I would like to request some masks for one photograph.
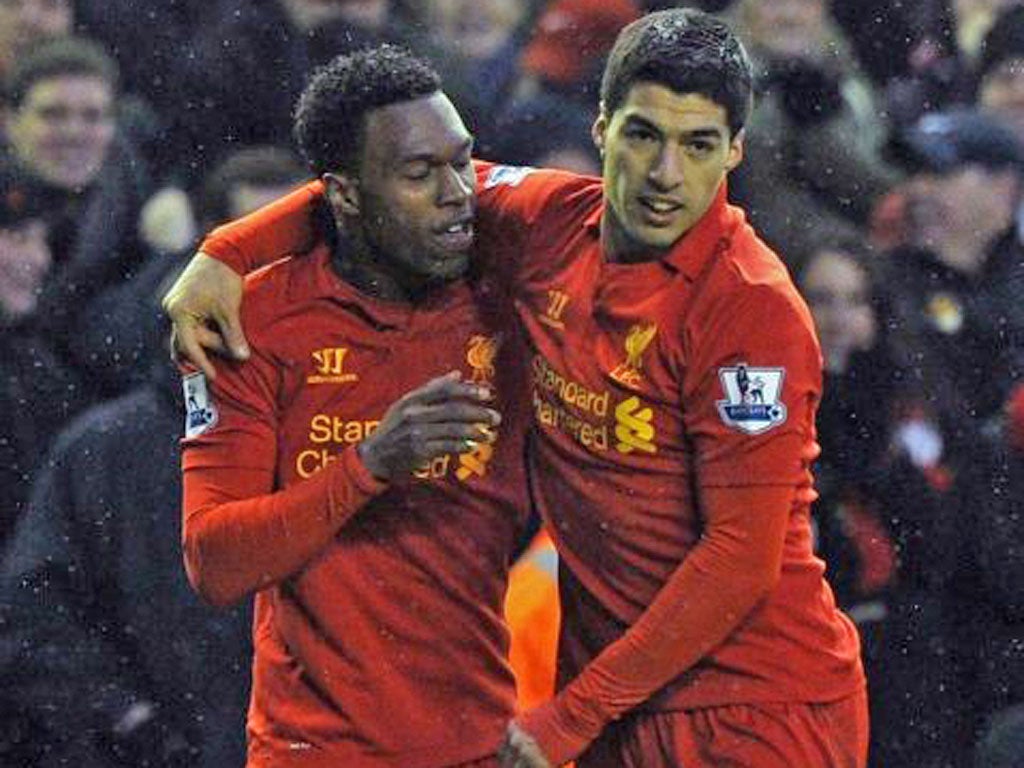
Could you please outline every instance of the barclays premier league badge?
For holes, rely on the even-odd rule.
[[[216,408],[211,400],[205,375],[199,371],[188,375],[183,378],[183,388],[186,412],[185,421],[185,437],[190,438],[200,435],[215,425],[218,417]]]
[[[516,187],[530,174],[535,171],[535,168],[527,166],[519,166],[497,165],[490,169],[484,183],[484,189],[491,189],[498,186],[507,186]]]
[[[785,375],[785,368],[755,368],[739,362],[735,367],[719,368],[719,375],[726,399],[716,402],[722,420],[726,425],[748,434],[759,434],[777,426],[786,420],[787,410],[781,399],[782,386]]]

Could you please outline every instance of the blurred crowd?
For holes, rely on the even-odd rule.
[[[745,42],[757,69],[757,104],[746,134],[746,159],[730,180],[730,194],[789,265],[814,315],[825,358],[825,392],[819,415],[817,537],[838,600],[860,627],[870,686],[873,767],[1024,766],[1024,387],[1024,3],[1007,0],[703,0],[0,0],[0,549],[0,765],[221,766],[242,764],[250,628],[247,609],[214,610],[201,604],[186,584],[179,548],[181,394],[168,355],[159,299],[206,231],[289,190],[309,175],[292,151],[289,134],[293,104],[309,72],[339,53],[382,40],[398,41],[433,61],[477,138],[476,155],[486,159],[600,174],[600,162],[590,136],[603,57],[621,26],[650,9],[689,4],[728,18]],[[552,634],[553,551],[542,543],[528,550],[511,606],[524,691],[542,697]]]

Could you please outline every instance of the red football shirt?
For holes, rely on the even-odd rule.
[[[183,444],[186,561],[193,581],[207,595],[223,603],[256,591],[253,690],[249,718],[249,766],[451,766],[494,753],[514,709],[514,682],[506,662],[508,638],[501,614],[510,556],[525,520],[522,444],[524,413],[512,394],[523,390],[506,358],[520,354],[485,285],[454,284],[416,307],[370,299],[336,277],[325,246],[301,258],[287,259],[252,277],[246,287],[243,320],[254,355],[244,366],[218,362],[218,376],[208,387],[199,373],[186,377],[189,429]],[[430,379],[457,368],[468,379],[492,384],[503,419],[496,445],[438,459],[412,477],[386,485],[371,478],[354,450],[395,400]]]
[[[740,210],[727,204],[724,185],[707,215],[658,262],[611,264],[600,250],[600,226],[603,204],[601,182],[561,173],[479,164],[479,238],[492,274],[509,287],[530,348],[528,364],[537,430],[531,453],[531,491],[550,525],[561,555],[562,639],[559,675],[563,688],[554,704],[524,719],[554,762],[575,756],[608,721],[637,706],[658,711],[762,701],[833,701],[864,686],[856,630],[838,610],[812,547],[809,506],[814,497],[810,465],[818,453],[813,422],[821,385],[820,354],[810,315],[777,257],[754,235]],[[274,258],[286,245],[309,238],[308,200],[319,190],[315,184],[243,224],[217,233],[202,249],[244,269],[231,248],[269,229],[277,241],[262,243],[262,262]]]

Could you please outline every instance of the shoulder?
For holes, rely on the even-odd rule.
[[[795,285],[789,270],[778,254],[762,240],[748,223],[742,221],[734,229],[718,256],[709,276],[709,282],[714,289],[713,293],[729,298],[750,301],[764,301],[789,305],[801,313],[806,311],[806,306]]]
[[[243,293],[242,312],[242,322],[251,341],[255,344],[283,317],[299,313],[324,295],[324,272],[329,269],[329,255],[325,246],[319,246],[308,253],[286,256],[246,276]]]
[[[153,434],[154,430],[164,432],[163,427],[157,427],[157,419],[166,417],[168,409],[161,409],[161,402],[167,399],[159,394],[154,385],[146,384],[122,396],[91,407],[72,420],[56,439],[53,448],[53,455],[58,461],[69,458],[79,461],[102,460],[102,456],[109,450],[121,451],[134,442],[134,437]],[[173,431],[167,434],[170,441],[177,438]]]
[[[548,213],[555,211],[577,211],[590,209],[598,205],[602,198],[602,184],[600,178],[579,175],[565,171],[528,167],[477,163],[479,205],[482,213],[487,214],[493,210],[512,207],[518,210],[525,218],[534,219],[542,210]]]

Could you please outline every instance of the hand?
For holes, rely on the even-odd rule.
[[[472,451],[479,442],[493,442],[495,438],[494,428],[501,422],[500,413],[481,404],[492,398],[488,387],[461,381],[461,373],[455,371],[434,379],[421,387],[406,394],[387,411],[380,424],[357,448],[360,457],[370,472],[379,479],[384,480],[414,471],[442,455]]]
[[[249,357],[248,345],[240,324],[240,309],[242,297],[243,279],[228,266],[199,251],[193,258],[163,298],[163,307],[173,324],[171,341],[173,354],[184,358],[199,368],[211,380],[216,377],[216,372],[206,353],[207,349],[242,361]]]
[[[513,721],[508,727],[505,740],[498,752],[499,765],[503,768],[554,768],[547,759],[540,748],[532,738]]]

